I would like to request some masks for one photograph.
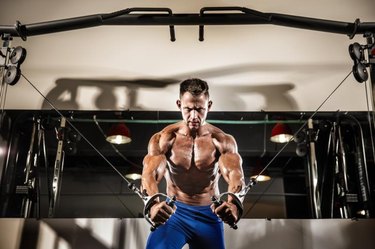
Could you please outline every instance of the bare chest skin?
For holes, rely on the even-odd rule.
[[[189,204],[196,205],[209,205],[211,202],[211,197],[218,192],[218,188],[217,183],[220,176],[218,172],[217,157],[217,151],[210,134],[193,138],[193,137],[177,133],[175,139],[168,156],[168,170],[166,175],[168,191],[169,195],[175,195],[177,199]]]

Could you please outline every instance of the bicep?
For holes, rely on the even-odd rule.
[[[244,178],[242,166],[242,158],[238,152],[236,143],[233,137],[227,136],[223,144],[221,154],[218,161],[220,169],[222,175],[229,185],[229,191],[233,192],[237,192],[241,190],[244,185]]]
[[[225,153],[220,156],[219,161],[219,166],[223,177],[228,184],[228,192],[235,193],[237,193],[241,191],[245,185],[244,175],[243,172],[242,165],[242,161],[240,155],[237,153]],[[228,198],[229,201],[232,198]]]
[[[157,155],[153,155],[147,154],[143,161],[143,174],[142,172],[143,177],[151,177],[155,179],[155,180],[159,182],[161,180],[165,173],[166,167],[166,159],[165,155],[161,154]]]
[[[160,134],[155,134],[150,140],[148,147],[148,153],[145,157],[143,161],[143,176],[146,177],[152,177],[156,179],[158,181],[160,181],[163,176],[165,172],[167,160],[165,154],[161,148],[160,143]]]
[[[230,177],[237,176],[242,177],[243,173],[242,166],[242,160],[239,154],[237,153],[230,152],[226,152],[226,153],[221,154],[219,158],[219,164],[220,170],[225,180],[229,183]]]

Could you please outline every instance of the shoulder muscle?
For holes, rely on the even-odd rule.
[[[223,132],[213,133],[213,140],[215,145],[221,154],[228,153],[237,153],[237,145],[235,140],[233,136],[225,133]]]
[[[152,155],[156,155],[163,154],[167,153],[174,141],[175,137],[175,135],[174,130],[167,127],[161,131],[157,133],[152,136],[149,142],[148,149],[148,154]]]

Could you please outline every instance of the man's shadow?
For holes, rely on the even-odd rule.
[[[46,96],[47,99],[52,102],[57,109],[70,110],[80,109],[78,102],[78,98],[84,98],[86,97],[78,94],[79,88],[94,88],[99,89],[99,93],[94,101],[95,105],[98,109],[108,109],[112,110],[117,108],[117,98],[115,94],[115,87],[127,87],[123,94],[126,96],[126,105],[127,109],[138,110],[143,108],[137,105],[138,89],[153,88],[157,89],[164,88],[171,84],[175,84],[179,81],[171,79],[146,79],[124,80],[97,79],[83,78],[61,78],[56,81],[56,85]],[[51,105],[45,99],[42,104],[42,109],[51,109]]]
[[[95,107],[101,110],[114,110],[118,108],[118,100],[115,94],[115,89],[121,86],[125,88],[123,92],[126,101],[124,109],[139,110],[145,109],[138,103],[138,92],[144,89],[163,89],[171,85],[177,84],[181,81],[177,79],[146,79],[124,80],[98,79],[82,78],[61,78],[56,81],[56,85],[45,97],[49,100],[44,100],[42,104],[42,109],[51,109],[52,107],[48,101],[52,103],[55,108],[63,110],[78,110],[82,108],[79,105],[79,98],[88,98],[79,92],[80,88],[91,88],[99,89],[99,94],[94,98]],[[298,106],[295,100],[289,93],[295,86],[291,83],[269,84],[263,83],[257,86],[245,86],[241,85],[221,86],[212,85],[210,90],[215,98],[215,105],[221,107],[226,107],[221,109],[237,111],[246,109],[246,99],[242,96],[252,94],[261,95],[264,100],[264,106],[260,109],[265,110],[296,110]]]

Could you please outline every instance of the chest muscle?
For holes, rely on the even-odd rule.
[[[216,149],[210,137],[202,137],[193,139],[193,138],[182,137],[176,139],[171,149],[171,155],[169,159],[172,164],[176,169],[187,170],[192,170],[196,169],[199,170],[204,171],[212,169],[213,165],[216,160]]]

